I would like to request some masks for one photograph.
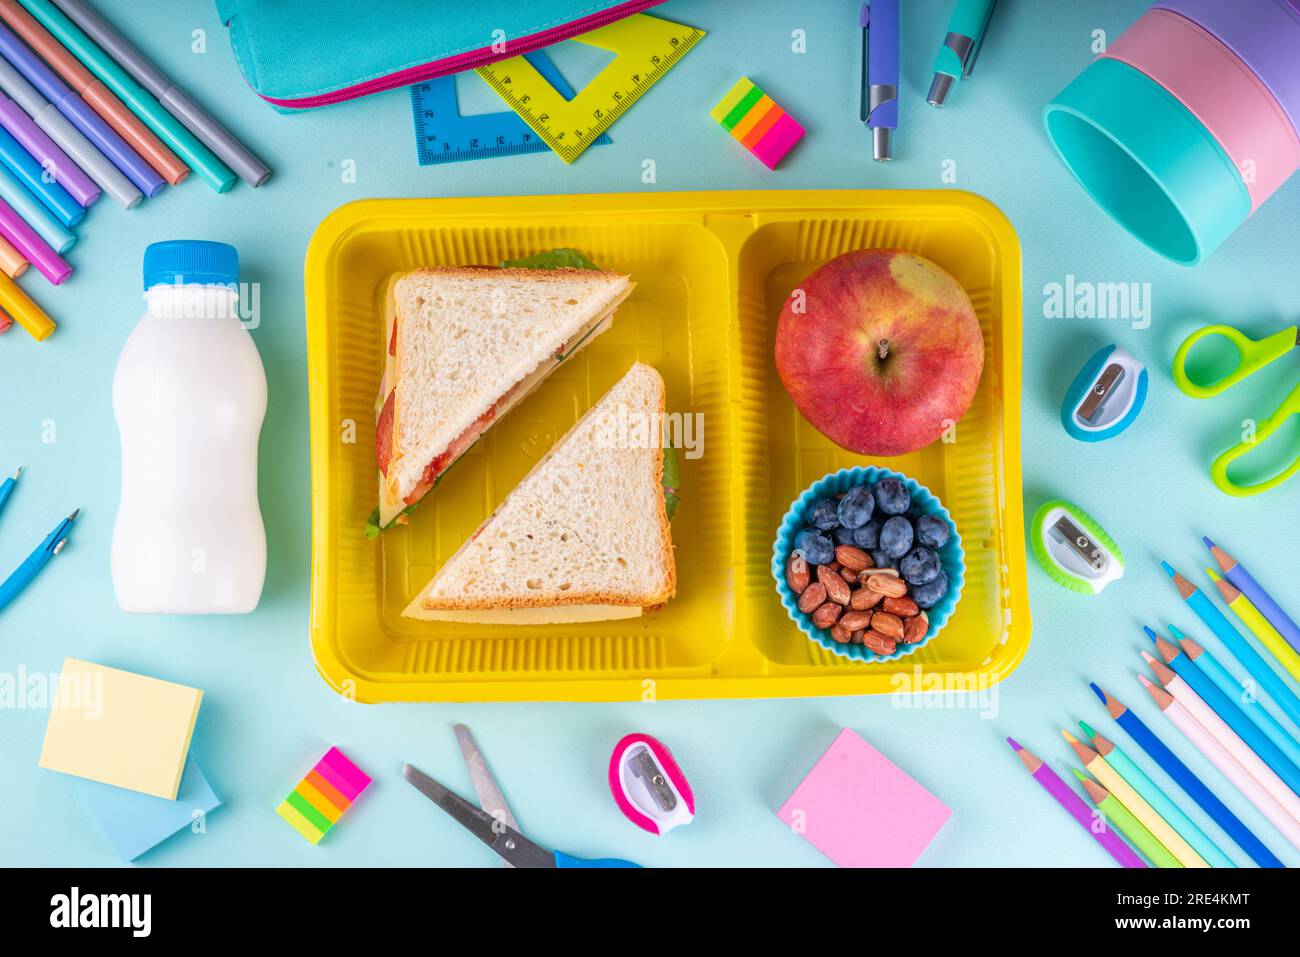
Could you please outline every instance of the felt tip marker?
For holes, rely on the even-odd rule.
[[[981,51],[989,23],[998,0],[957,0],[944,40],[937,55],[933,69],[933,77],[927,98],[929,104],[937,108],[944,106],[953,86],[960,80],[970,76]]]
[[[900,32],[899,27],[900,0],[871,0],[860,8],[860,25],[862,29],[862,61],[860,103],[860,119],[872,132],[873,160],[880,162],[892,160],[892,135],[898,124],[900,68],[899,63]]]

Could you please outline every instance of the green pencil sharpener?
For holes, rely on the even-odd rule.
[[[1123,576],[1124,568],[1122,553],[1117,543],[1094,519],[1079,507],[1062,500],[1050,500],[1038,508],[1031,523],[1031,549],[1037,562],[1051,579],[1065,588],[1084,594],[1098,595],[1105,587]]]

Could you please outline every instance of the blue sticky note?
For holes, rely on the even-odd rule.
[[[82,798],[121,859],[125,861],[133,860],[182,829],[188,828],[195,818],[196,811],[205,815],[222,804],[191,755],[186,761],[176,801],[80,778],[75,780]]]

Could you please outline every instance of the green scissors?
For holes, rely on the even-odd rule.
[[[1174,380],[1180,390],[1193,398],[1208,398],[1219,394],[1300,346],[1300,327],[1292,326],[1261,340],[1251,339],[1234,327],[1217,324],[1201,328],[1188,337],[1179,347],[1173,365]],[[1222,453],[1212,464],[1211,473],[1214,482],[1222,491],[1235,496],[1249,496],[1273,489],[1300,471],[1300,449],[1293,463],[1272,477],[1253,484],[1239,485],[1229,478],[1228,469],[1234,462],[1275,433],[1291,416],[1300,415],[1300,384],[1297,385],[1275,412],[1258,426],[1253,437]]]

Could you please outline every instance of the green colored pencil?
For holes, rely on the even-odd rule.
[[[1182,868],[1181,863],[1107,790],[1082,771],[1076,768],[1072,771],[1083,785],[1089,797],[1102,813],[1107,823],[1120,833],[1157,868]]]

